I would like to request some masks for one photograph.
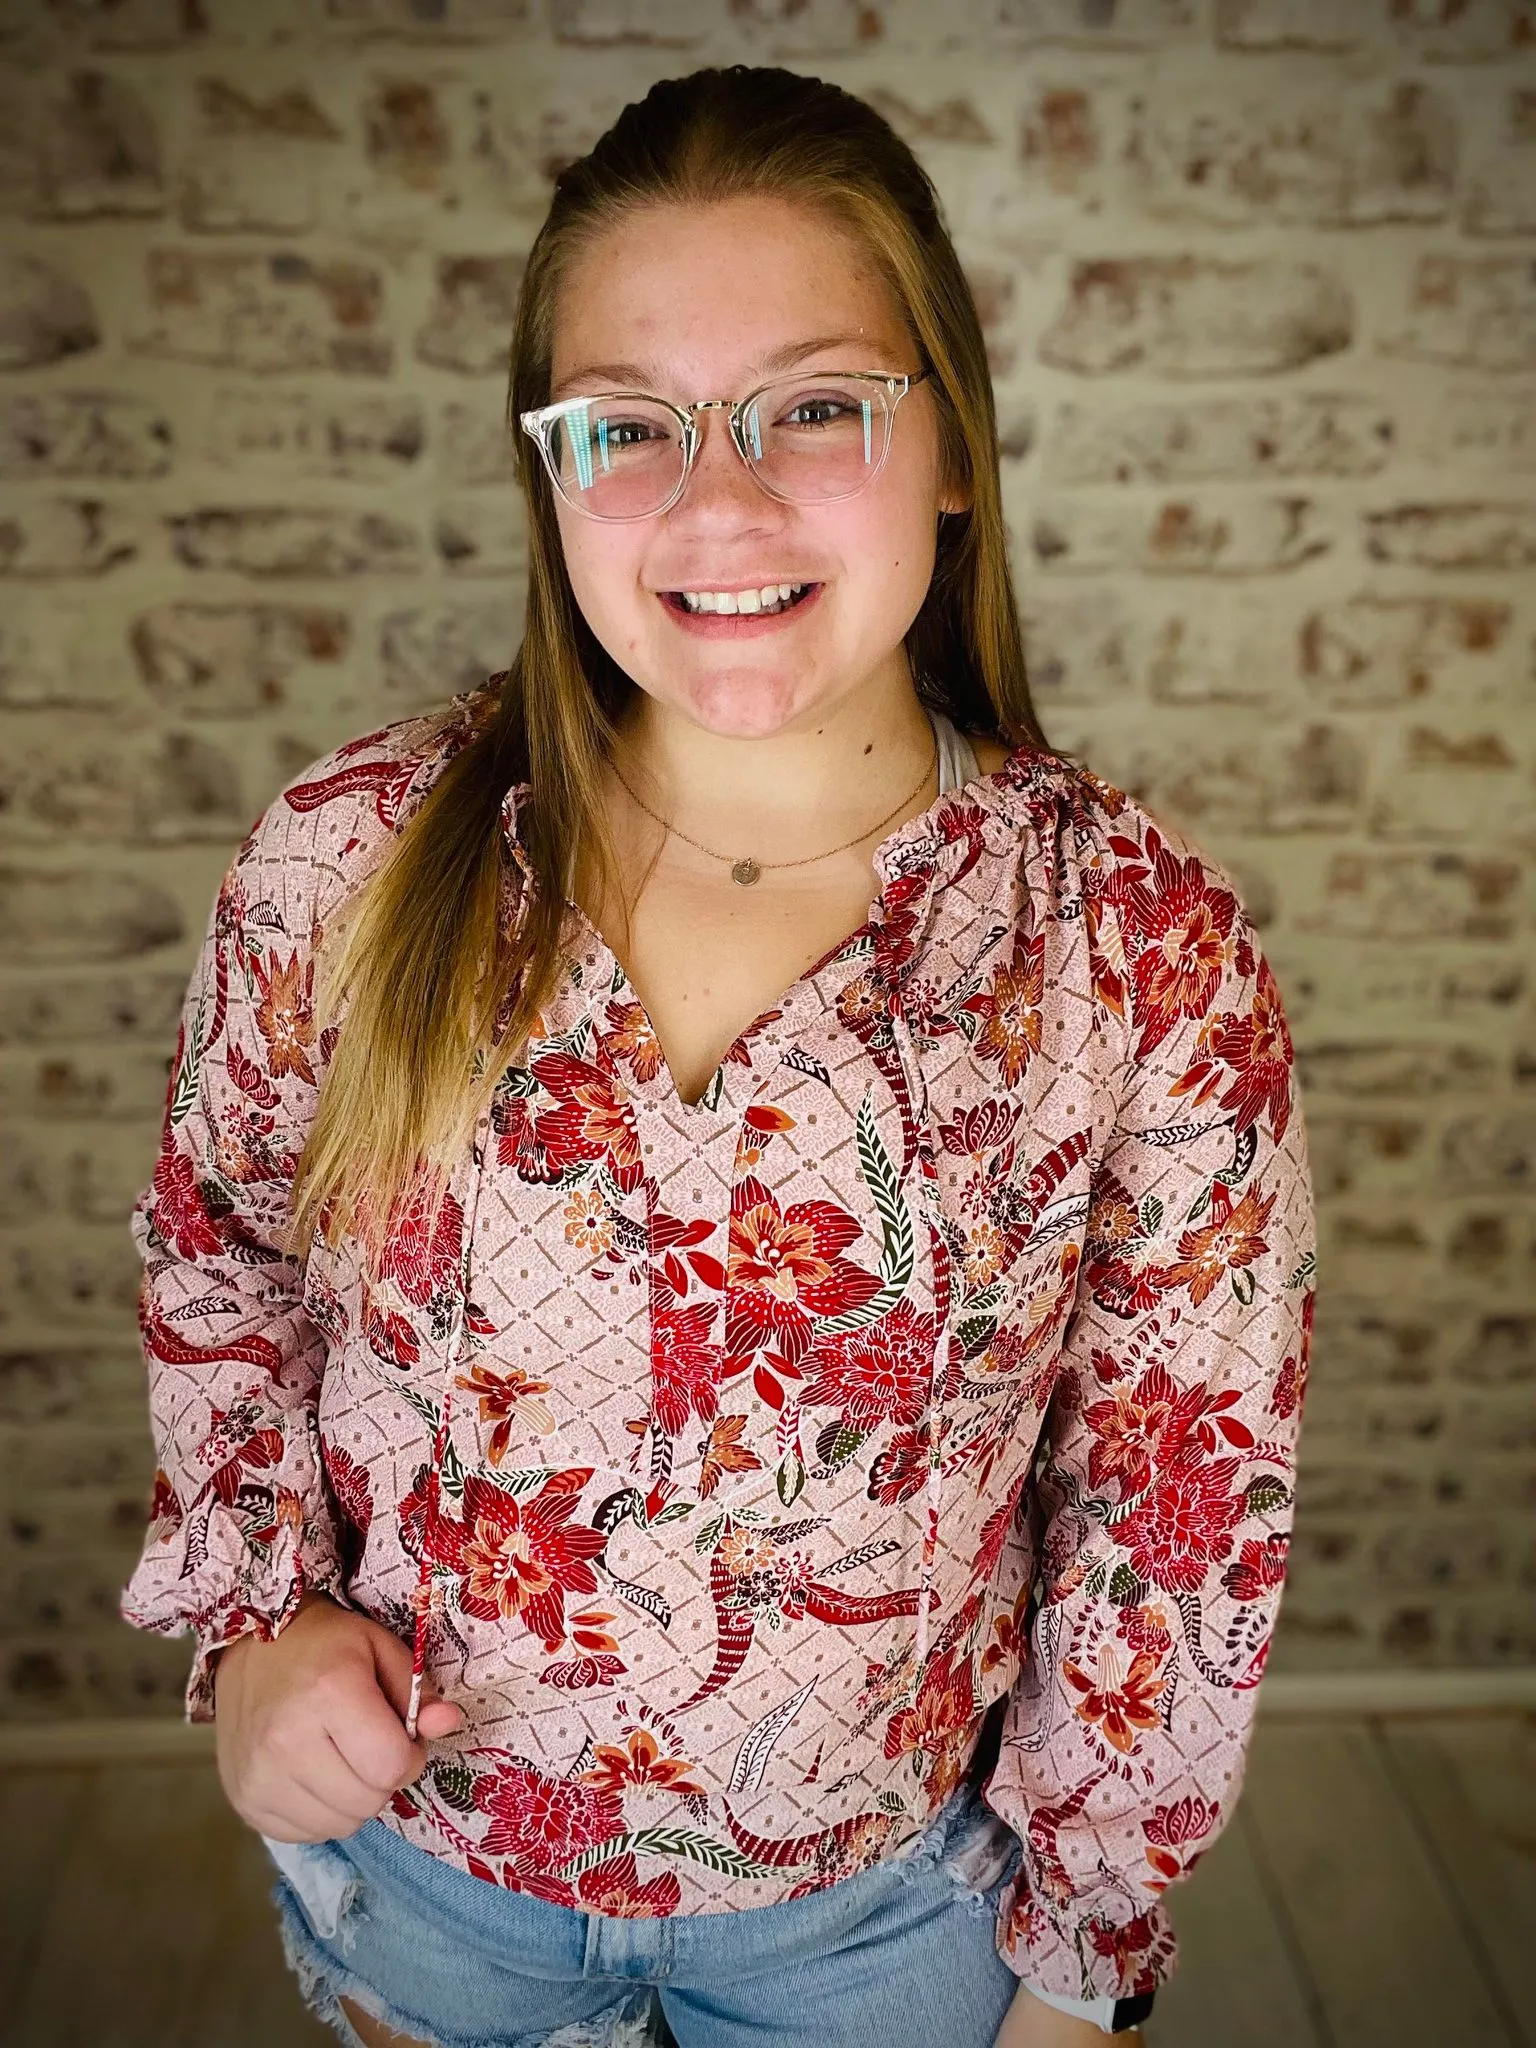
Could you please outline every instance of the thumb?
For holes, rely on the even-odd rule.
[[[425,1740],[435,1740],[460,1731],[466,1725],[462,1709],[456,1704],[425,1693],[418,1717],[418,1735]]]

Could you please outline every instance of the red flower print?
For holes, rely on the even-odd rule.
[[[420,1357],[419,1339],[410,1321],[396,1310],[382,1310],[371,1294],[365,1293],[363,1305],[363,1331],[370,1348],[381,1362],[402,1369],[417,1365]]]
[[[380,1266],[381,1274],[397,1283],[409,1302],[421,1307],[455,1288],[459,1277],[464,1221],[462,1206],[450,1190],[437,1191],[425,1176],[419,1178],[410,1194],[396,1203],[390,1214]]]
[[[564,1051],[538,1056],[531,1065],[535,1077],[555,1099],[557,1107],[539,1114],[536,1135],[552,1167],[561,1170],[572,1165],[605,1158],[621,1188],[628,1191],[639,1184],[641,1160],[634,1108],[621,1077]]]
[[[623,1805],[615,1794],[574,1781],[548,1777],[530,1765],[507,1761],[475,1781],[475,1804],[492,1819],[480,1846],[487,1855],[505,1855],[524,1870],[552,1876],[585,1851],[624,1833]],[[471,1756],[485,1755],[485,1751],[470,1751]]]
[[[1018,1106],[995,1098],[988,1098],[979,1103],[961,1108],[950,1121],[939,1127],[938,1136],[945,1151],[961,1157],[979,1157],[1000,1149],[1010,1136],[1020,1114]]]
[[[1248,1015],[1221,1011],[1203,1025],[1196,1043],[1199,1056],[1169,1091],[1170,1097],[1191,1096],[1191,1107],[1201,1105],[1229,1073],[1234,1078],[1219,1099],[1221,1107],[1233,1110],[1236,1133],[1242,1134],[1267,1112],[1274,1142],[1279,1144],[1289,1123],[1294,1050],[1269,960],[1261,958],[1254,1000]]]
[[[159,1155],[153,1173],[153,1224],[162,1240],[184,1258],[218,1255],[223,1249],[223,1241],[208,1212],[192,1161],[168,1145]]]
[[[502,1488],[473,1474],[465,1480],[462,1521],[444,1520],[444,1561],[460,1575],[459,1601],[465,1612],[485,1620],[518,1619],[552,1652],[566,1641],[565,1595],[570,1592],[588,1594],[597,1591],[597,1579],[586,1560],[602,1552],[607,1540],[602,1531],[583,1525],[568,1526],[591,1468],[575,1468],[554,1474],[532,1498],[521,1502]]]
[[[1288,1420],[1291,1415],[1304,1406],[1314,1317],[1315,1290],[1307,1289],[1303,1297],[1300,1342],[1297,1354],[1286,1356],[1277,1375],[1268,1400],[1269,1412],[1281,1420]]]
[[[1249,1539],[1242,1544],[1237,1561],[1229,1566],[1223,1578],[1223,1587],[1234,1600],[1248,1602],[1262,1600],[1283,1583],[1286,1575],[1289,1535],[1275,1532],[1261,1541]]]
[[[1191,1446],[1160,1474],[1150,1495],[1117,1526],[1116,1533],[1138,1576],[1174,1592],[1197,1592],[1202,1588],[1211,1566],[1226,1559],[1232,1547],[1232,1531],[1247,1513],[1244,1497],[1229,1490],[1240,1463],[1236,1457],[1207,1460]]]
[[[748,1174],[733,1187],[728,1245],[726,1350],[734,1356],[749,1355],[767,1341],[775,1341],[792,1364],[803,1356],[812,1338],[813,1319],[837,1315],[864,1304],[879,1290],[879,1279],[839,1255],[862,1234],[858,1221],[846,1208],[819,1198],[782,1207],[763,1182]]]
[[[1238,905],[1233,892],[1213,883],[1197,853],[1179,861],[1151,824],[1147,825],[1145,854],[1153,860],[1150,872],[1142,862],[1143,849],[1116,836],[1111,842],[1124,857],[1107,894],[1120,904],[1127,929],[1141,940],[1132,971],[1134,1013],[1143,1020],[1133,1057],[1140,1062],[1162,1042],[1180,1018],[1206,1016],[1223,976]]]
[[[1192,1871],[1205,1851],[1197,1848],[1181,1855],[1190,1843],[1202,1841],[1221,1823],[1221,1804],[1196,1795],[1184,1797],[1171,1804],[1156,1807],[1151,1818],[1142,1823],[1143,1832],[1149,1845],[1145,1855],[1158,1877],[1146,1881],[1150,1890],[1161,1892],[1170,1883]]]
[[[540,1685],[553,1685],[562,1690],[575,1691],[612,1687],[618,1677],[628,1670],[621,1656],[611,1653],[582,1654],[574,1659],[546,1664],[539,1674]]]
[[[1167,1459],[1183,1440],[1188,1420],[1178,1413],[1179,1389],[1161,1363],[1148,1368],[1132,1386],[1121,1386],[1107,1399],[1088,1405],[1082,1418],[1093,1434],[1088,1463],[1089,1484],[1101,1491],[1113,1480],[1118,1483],[1122,1500],[1145,1489],[1154,1463]]]
[[[707,1422],[717,1413],[717,1395],[723,1364],[720,1344],[707,1340],[714,1318],[714,1305],[706,1302],[683,1308],[656,1309],[652,1316],[651,1364],[653,1409],[657,1421],[667,1436],[678,1436],[686,1426],[690,1414]]]
[[[1166,1655],[1172,1644],[1172,1637],[1167,1622],[1165,1610],[1156,1604],[1122,1606],[1115,1630],[1133,1652],[1145,1650],[1160,1658]]]
[[[951,1770],[958,1771],[958,1746],[974,1724],[976,1710],[973,1674],[969,1656],[957,1667],[951,1667],[951,1649],[929,1660],[912,1706],[900,1709],[889,1721],[884,1740],[884,1754],[888,1761],[915,1751],[935,1758],[935,1776],[927,1786],[930,1796],[945,1796],[956,1780],[948,1777]]]
[[[665,1917],[676,1913],[681,1903],[681,1885],[673,1872],[663,1872],[641,1886],[633,1853],[627,1851],[582,1873],[576,1888],[582,1909],[624,1918]]]
[[[1135,1996],[1143,1989],[1154,1989],[1157,1981],[1155,1975],[1147,1974],[1144,1984],[1140,1974],[1133,1973],[1131,1966],[1136,1957],[1148,1954],[1158,1938],[1146,1913],[1140,1913],[1124,1924],[1114,1924],[1096,1916],[1087,1920],[1086,1929],[1090,1943],[1099,1954],[1113,1958],[1120,1982],[1135,1987],[1124,1995]]]
[[[874,1324],[825,1340],[814,1349],[806,1369],[810,1375],[802,1397],[804,1402],[838,1407],[848,1428],[868,1432],[887,1422],[905,1426],[916,1424],[926,1406],[933,1368],[936,1339],[934,1317],[918,1312],[907,1299]]]
[[[291,1074],[313,1086],[317,1080],[307,1053],[317,1038],[312,1005],[314,968],[312,959],[301,972],[296,949],[285,968],[274,952],[265,960],[252,955],[250,968],[263,995],[254,1019],[268,1046],[268,1067],[273,1078]]]
[[[397,1520],[402,1547],[413,1560],[420,1564],[425,1544],[431,1483],[430,1467],[424,1462],[417,1466],[410,1486],[398,1501]]]
[[[343,1447],[328,1443],[322,1437],[322,1450],[327,1480],[337,1504],[346,1520],[359,1536],[366,1536],[372,1520],[373,1506],[366,1467],[358,1464]]]
[[[507,1093],[498,1094],[492,1106],[491,1123],[497,1139],[497,1163],[514,1168],[522,1180],[534,1184],[550,1184],[561,1177],[561,1168],[550,1161],[539,1138],[537,1113],[529,1097]]]
[[[1045,948],[1044,932],[1040,930],[1027,939],[1017,936],[1010,962],[996,970],[989,989],[970,999],[964,1007],[974,1010],[982,1020],[974,1046],[979,1058],[998,1062],[1004,1084],[1011,1088],[1019,1081],[1041,1046]]]
[[[885,1506],[895,1506],[913,1497],[923,1486],[927,1478],[929,1453],[926,1429],[920,1431],[913,1428],[897,1431],[871,1462],[868,1498]]]

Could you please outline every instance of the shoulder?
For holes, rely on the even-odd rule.
[[[391,723],[350,739],[303,767],[267,806],[238,850],[226,884],[248,900],[257,896],[281,907],[283,923],[294,933],[321,922],[363,877],[417,809],[449,761],[483,728],[496,696],[490,685],[425,713]]]
[[[1192,891],[1209,890],[1223,894],[1239,912],[1243,909],[1239,888],[1230,869],[1175,821],[1100,774],[1085,761],[1024,746],[1011,752],[992,744],[991,751],[1002,755],[993,776],[999,804],[1028,848],[1038,853],[1047,840],[1057,859],[1074,864],[1091,892],[1111,904],[1146,910],[1152,899],[1181,899]]]

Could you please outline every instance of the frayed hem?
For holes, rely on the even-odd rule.
[[[279,1909],[281,1939],[284,1957],[297,1982],[300,1996],[307,2009],[338,2034],[348,2048],[368,2048],[339,2003],[344,1996],[372,2019],[422,2044],[422,2048],[449,2048],[412,2016],[394,2012],[373,1988],[337,1964],[316,1939],[303,1917],[302,1905],[285,1879],[274,1887],[272,1896]]]
[[[1016,1834],[981,1802],[967,1802],[933,1823],[910,1856],[898,1859],[896,1866],[901,1881],[906,1884],[935,1871],[951,1881],[962,1909],[977,1919],[995,1918],[1003,1894],[1022,1862],[1023,1846]]]
[[[339,2002],[346,1997],[368,2016],[426,2048],[465,2048],[465,2043],[447,2044],[415,2016],[394,2011],[374,1989],[334,1960],[307,1923],[302,1902],[284,1879],[273,1888],[272,1896],[279,1909],[281,1941],[286,1962],[295,1977],[304,2006],[339,2035],[348,2048],[367,2048]],[[567,2023],[536,2038],[521,2034],[497,2043],[485,2037],[475,2048],[653,2048],[672,2037],[664,2025],[660,2004],[652,1987],[640,1985],[622,1993],[611,2008],[592,2018]],[[638,1996],[645,2001],[638,2011],[628,2010]],[[359,1910],[349,1902],[348,1913]]]

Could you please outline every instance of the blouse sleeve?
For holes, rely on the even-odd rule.
[[[999,1908],[998,1951],[1026,1984],[1111,2028],[1114,2002],[1151,1993],[1177,1969],[1177,1941],[1164,1897],[1223,1831],[1237,1798],[1284,1581],[1314,1298],[1315,1234],[1307,1142],[1287,1024],[1274,978],[1247,913],[1222,870],[1198,855],[1182,860],[1146,826],[1105,891],[1117,928],[1103,991],[1124,1020],[1129,1053],[1119,1114],[1093,1179],[1075,1302],[1037,1451],[1033,1523],[1037,1562],[1023,1626],[1023,1665],[1009,1697],[986,1802],[1022,1839],[1023,1857]]]
[[[140,1314],[157,1469],[143,1553],[122,1595],[121,1612],[130,1624],[169,1635],[195,1634],[195,1653],[185,1699],[190,1720],[213,1719],[212,1661],[215,1651],[247,1633],[269,1638],[283,1627],[309,1587],[345,1601],[335,1525],[325,1492],[316,1417],[325,1343],[303,1306],[301,1265],[283,1242],[290,1185],[317,1098],[319,1057],[313,1005],[313,957],[307,911],[293,919],[263,888],[272,871],[253,855],[255,834],[224,878],[187,991],[153,1176],[135,1204],[131,1227],[143,1266]]]

